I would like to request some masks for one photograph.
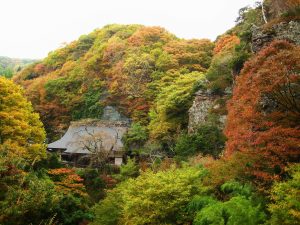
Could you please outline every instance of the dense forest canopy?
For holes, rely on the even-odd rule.
[[[162,28],[158,27],[146,27],[138,25],[110,25],[82,37],[62,48],[50,53],[47,58],[26,68],[15,77],[15,81],[25,86],[27,95],[34,105],[35,109],[39,112],[47,130],[55,133],[60,125],[66,125],[72,120],[77,120],[83,118],[100,118],[105,105],[117,106],[119,110],[134,121],[147,125],[151,122],[150,130],[153,136],[162,138],[168,135],[170,131],[178,128],[182,129],[187,125],[186,114],[191,104],[193,94],[204,80],[203,74],[209,67],[213,52],[214,44],[208,40],[187,40],[179,39]],[[173,111],[173,117],[168,113]],[[160,129],[155,131],[158,124]]]
[[[220,36],[213,42],[207,39],[180,39],[163,28],[138,25],[108,25],[53,51],[44,59],[29,65],[17,73],[12,80],[0,76],[0,224],[9,225],[74,225],[78,224],[109,225],[128,224],[133,225],[182,224],[207,225],[211,224],[276,225],[297,225],[300,220],[300,123],[300,0],[267,0],[250,7],[241,8],[235,26]],[[117,167],[101,154],[90,155],[98,159],[99,163],[80,168],[63,162],[60,153],[46,152],[46,140],[56,140],[65,132],[71,121],[88,121],[83,119],[101,119],[106,106],[118,111],[131,122],[122,139],[125,163]],[[191,130],[191,117],[196,120]]]

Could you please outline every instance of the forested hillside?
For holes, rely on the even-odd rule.
[[[37,60],[25,59],[16,59],[0,56],[0,76],[3,76],[7,78],[11,78],[12,77],[14,73],[21,71],[24,67],[36,61]]]
[[[33,63],[17,73],[12,81],[0,77],[0,225],[37,224],[52,225],[56,224],[131,225],[183,224],[206,225],[210,224],[277,225],[297,225],[300,220],[300,41],[300,0],[267,0],[252,7],[241,8],[235,26],[220,36],[213,42],[207,39],[180,39],[163,28],[138,25],[108,25],[78,39],[52,52],[43,60]],[[46,151],[45,139],[56,140],[65,132],[71,122],[86,119],[101,119],[105,106],[111,106],[130,120],[130,126],[123,139],[126,163],[119,167],[113,165],[101,154],[89,155],[98,157],[99,164],[91,164],[85,168],[77,168],[62,163],[60,156]]]
[[[214,44],[208,40],[181,40],[160,27],[146,27],[138,25],[110,25],[82,37],[68,45],[49,54],[47,58],[27,68],[17,75],[16,81],[26,87],[27,95],[41,116],[49,132],[55,133],[60,126],[66,125],[72,120],[77,120],[83,118],[100,118],[104,105],[112,105],[117,107],[122,113],[143,125],[148,125],[151,121],[150,132],[152,136],[162,138],[178,128],[184,128],[187,123],[187,111],[191,103],[193,94],[204,81],[203,73],[208,69],[211,61]],[[173,116],[167,116],[169,111],[173,111]]]

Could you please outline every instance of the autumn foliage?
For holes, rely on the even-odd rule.
[[[300,1],[298,0],[268,0],[267,2],[270,8],[271,13],[274,13],[278,15],[287,11],[294,10],[300,7]]]
[[[233,49],[235,45],[240,44],[240,39],[235,35],[223,35],[216,43],[216,45],[214,49],[214,55],[216,55],[216,54],[232,50]]]
[[[286,41],[274,41],[267,47],[262,50],[257,55],[247,62],[239,77],[237,79],[232,98],[228,104],[228,122],[226,128],[226,133],[228,140],[226,148],[226,154],[228,157],[236,152],[242,152],[249,155],[248,157],[256,158],[255,163],[251,164],[253,174],[258,177],[270,180],[274,178],[283,171],[284,166],[288,162],[299,159],[300,149],[300,132],[299,128],[300,112],[299,92],[300,88],[300,47],[289,43]]]
[[[51,178],[55,181],[56,189],[66,194],[71,194],[69,193],[76,194],[82,196],[86,196],[85,189],[83,183],[83,179],[77,174],[76,174],[74,169],[63,168],[59,168],[57,169],[52,169],[48,170],[48,174],[53,177]]]
[[[158,95],[168,84],[173,83],[178,79],[182,79],[191,72],[205,72],[210,64],[214,44],[207,39],[199,40],[187,40],[179,39],[161,27],[146,27],[138,25],[109,25],[80,38],[64,47],[50,53],[47,58],[25,69],[13,79],[25,87],[27,95],[40,115],[50,137],[64,129],[70,121],[85,118],[101,118],[103,108],[107,105],[115,105],[121,112],[135,121],[139,121],[143,124],[148,124],[150,120],[148,113],[155,104]],[[177,74],[171,76],[168,74]]]
[[[30,163],[32,163],[39,160],[45,156],[45,147],[43,144],[45,137],[45,132],[42,124],[39,119],[39,115],[33,111],[32,105],[24,98],[22,88],[11,81],[0,76],[0,153],[12,157],[21,157]]]
[[[230,34],[226,34],[219,37],[216,42],[215,47],[213,51],[213,56],[212,61],[208,70],[206,73],[206,77],[209,82],[207,86],[210,90],[216,94],[222,95],[227,87],[231,86],[233,82],[233,61],[235,57],[235,47],[241,43],[239,37],[233,34],[229,35]]]
[[[23,96],[23,88],[0,76],[0,224],[7,225],[40,224],[82,225],[87,224],[101,225],[184,224],[204,225],[213,224],[239,224],[243,225],[266,224],[299,224],[300,204],[300,46],[283,40],[275,40],[259,52],[253,52],[253,24],[275,37],[281,25],[269,30],[274,25],[297,17],[299,0],[265,0],[263,7],[269,23],[263,27],[262,4],[257,4],[255,8],[245,7],[240,10],[236,26],[222,35],[213,43],[206,39],[181,40],[161,27],[147,27],[139,25],[108,25],[78,39],[50,53],[46,58],[27,67],[14,76],[13,80],[24,87],[24,92],[31,103]],[[60,162],[59,152],[45,154],[45,134],[39,115],[44,123],[50,142],[65,131],[70,121],[88,118],[102,119],[105,106],[111,106],[132,122],[121,141],[124,145],[124,163],[120,167],[111,165],[104,152],[97,146],[91,147],[89,157],[100,159],[101,166],[93,168],[94,162],[84,168],[73,168]],[[195,126],[188,130],[190,114],[195,118]],[[92,133],[88,139],[98,139]],[[268,41],[269,35],[263,37],[263,42]]]

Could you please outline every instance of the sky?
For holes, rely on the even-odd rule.
[[[234,22],[238,14],[238,10],[243,7],[249,5],[254,5],[255,0],[0,0],[0,56],[5,56],[17,58],[27,58],[38,59],[46,57],[48,53],[63,45],[77,39],[80,35],[89,33],[95,29],[100,28],[108,24],[118,23],[119,24],[141,24],[149,26],[159,26],[163,27],[180,38],[190,39],[191,38],[207,38],[214,40],[219,35],[234,26]]]

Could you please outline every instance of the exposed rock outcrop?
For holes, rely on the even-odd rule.
[[[191,133],[195,130],[198,125],[203,123],[206,121],[208,114],[209,109],[212,107],[215,99],[211,94],[207,93],[202,90],[201,90],[197,92],[192,106],[189,110],[189,119],[188,132]]]
[[[260,27],[254,26],[252,28],[252,49],[254,52],[258,52],[260,50],[266,45],[272,41],[276,39],[281,40],[287,40],[294,43],[298,45],[300,45],[300,22],[296,21],[290,21],[289,23],[285,22],[282,22],[278,24],[273,25],[272,27],[268,29],[264,29]]]
[[[217,96],[208,91],[201,90],[197,92],[192,106],[189,110],[189,119],[188,132],[191,133],[195,132],[200,125],[208,122],[209,118],[212,114],[216,116],[220,127],[224,127],[227,118],[226,113],[219,113],[219,111],[225,111],[221,108],[225,108],[225,104],[227,97],[231,95],[232,89],[231,87],[228,87],[225,92],[225,96]],[[300,46],[300,22],[296,21],[291,21],[289,22],[283,22],[273,25],[267,29],[265,28],[253,26],[252,31],[252,48],[254,52],[258,52],[265,46],[274,40],[287,40]],[[265,113],[271,112],[271,111],[278,106],[269,98],[265,97],[266,98],[262,99],[261,106]],[[219,103],[221,99],[225,103],[221,106]]]
[[[103,111],[103,116],[102,114],[101,120],[112,121],[123,121],[128,123],[130,122],[129,118],[126,117],[117,111],[115,107],[111,106],[106,106]]]
[[[220,109],[222,107],[218,102],[219,98],[221,97],[213,94],[209,91],[200,90],[195,94],[195,98],[192,106],[189,110],[189,117],[188,132],[191,133],[195,132],[198,127],[202,124],[204,124],[208,122],[209,116],[212,112],[212,111],[216,111]],[[218,117],[221,127],[225,124],[226,119],[226,115],[218,115]]]

